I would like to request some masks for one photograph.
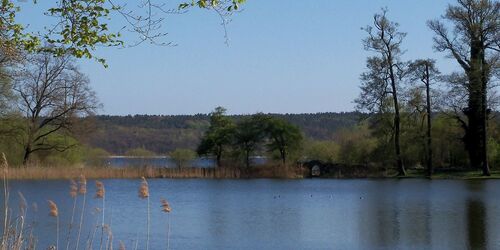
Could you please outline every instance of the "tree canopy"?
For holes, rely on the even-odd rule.
[[[213,11],[219,15],[225,24],[228,18],[246,0],[194,0],[181,3],[177,6],[168,6],[165,1],[137,0],[135,4],[126,5],[130,2],[117,0],[66,0],[53,2],[47,10],[40,9],[40,14],[55,22],[50,22],[43,30],[27,31],[28,23],[20,23],[16,17],[22,10],[21,5],[12,0],[2,0],[0,4],[0,64],[17,57],[17,54],[23,51],[34,52],[40,51],[49,52],[57,56],[71,55],[77,58],[94,58],[101,63],[106,66],[105,58],[96,57],[95,51],[97,47],[124,46],[133,46],[146,42],[159,45],[169,45],[170,43],[163,40],[167,33],[163,28],[166,21],[165,16],[174,13],[181,13],[191,7],[195,7]],[[125,32],[131,33],[135,36],[134,42],[127,44],[121,34]],[[110,30],[110,22],[120,22],[125,24],[123,28],[118,30]],[[34,8],[38,8],[38,0],[28,1]]]

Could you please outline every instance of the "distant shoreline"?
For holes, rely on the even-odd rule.
[[[206,168],[167,168],[145,167],[112,168],[106,167],[22,167],[8,168],[6,178],[10,180],[60,180],[75,179],[82,175],[90,179],[134,179],[144,177],[148,178],[169,179],[303,179],[311,177],[307,168],[295,167],[269,166],[261,166],[252,168],[236,167]],[[316,177],[312,179],[428,179],[422,170],[413,170],[408,172],[408,176],[402,177],[396,176],[394,172],[390,171],[382,172],[373,172],[369,174],[331,175]],[[500,179],[500,171],[492,171],[492,176],[482,176],[480,171],[464,171],[462,172],[444,173],[440,172],[436,173],[431,179],[436,180],[477,180]]]

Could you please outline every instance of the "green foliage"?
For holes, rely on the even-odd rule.
[[[193,0],[190,2],[186,2],[182,3],[179,5],[179,9],[186,9],[194,6],[205,9],[212,8],[222,9],[229,12],[238,10],[240,5],[247,1],[245,0]]]
[[[111,156],[110,155],[106,150],[99,148],[94,148],[87,146],[85,146],[83,151],[85,164],[86,164],[93,167],[106,166],[107,162],[107,157]]]
[[[208,129],[203,136],[199,145],[196,152],[200,155],[215,155],[217,159],[217,165],[221,167],[222,156],[226,150],[226,147],[231,144],[233,137],[235,126],[233,121],[225,115],[226,113],[226,109],[222,107],[217,107],[210,115],[210,125]]]
[[[279,152],[282,163],[286,165],[286,160],[289,154],[293,153],[292,152],[300,150],[303,138],[301,131],[298,127],[282,119],[274,118],[270,118],[265,121],[267,125],[265,127],[267,134],[269,137],[270,141],[267,146],[269,151],[275,151]]]
[[[105,116],[103,115],[94,117],[96,130],[84,138],[84,142],[95,147],[99,147],[104,149],[113,154],[123,154],[126,150],[143,146],[155,152],[167,152],[175,150],[177,148],[189,148],[195,150],[200,143],[201,139],[210,126],[210,116],[206,114],[199,114],[195,115],[146,115],[124,116]],[[333,134],[342,129],[354,127],[357,124],[361,114],[356,112],[347,112],[345,113],[288,114],[269,114],[269,116],[276,118],[283,119],[299,127],[304,134],[304,137],[313,140],[329,140]],[[228,115],[227,117],[234,123],[244,119],[249,115]]]
[[[267,131],[268,122],[269,118],[266,116],[261,114],[257,114],[250,117],[247,117],[239,122],[238,122],[233,136],[234,138],[233,144],[239,151],[244,158],[245,165],[248,167],[250,166],[250,158],[254,152],[261,144],[265,138]]]
[[[117,9],[117,7],[110,7],[106,6],[106,0],[77,0],[73,1],[62,1],[55,7],[49,8],[45,15],[57,18],[61,21],[49,32],[43,35],[43,39],[50,45],[42,47],[41,50],[51,52],[58,56],[70,54],[78,58],[93,58],[92,52],[98,46],[113,46],[122,45],[123,41],[119,40],[120,34],[118,33],[109,32],[107,22],[111,11]],[[106,65],[104,58],[97,58],[98,61]]]
[[[156,153],[148,150],[144,148],[136,148],[128,150],[125,152],[125,156],[136,157],[151,157],[156,155]]]
[[[106,5],[107,1],[103,0],[80,0],[55,2],[53,7],[49,8],[44,14],[50,17],[54,17],[58,19],[57,23],[50,27],[46,27],[45,32],[30,33],[26,32],[25,28],[28,24],[24,25],[16,22],[16,15],[21,11],[20,7],[15,5],[11,0],[4,0],[0,5],[0,26],[2,29],[1,35],[2,43],[1,49],[11,51],[23,51],[34,52],[47,51],[52,53],[57,56],[67,55],[69,54],[78,58],[94,58],[93,52],[97,46],[114,46],[124,44],[119,38],[120,34],[108,31],[108,27],[109,15],[111,11],[117,9]],[[97,60],[106,66],[104,58],[97,58]],[[32,4],[37,5],[36,0]]]
[[[11,165],[15,166],[19,165],[22,161],[23,155],[24,154],[22,146],[20,142],[22,130],[21,128],[25,125],[24,124],[21,116],[16,114],[11,114],[5,115],[0,115],[0,153],[5,153],[8,161]]]
[[[432,131],[433,137],[434,163],[436,166],[449,167],[459,167],[463,168],[468,166],[468,158],[464,147],[463,140],[464,132],[456,120],[448,116],[442,115],[434,117]]]
[[[372,136],[371,130],[369,128],[367,124],[361,124],[361,125],[354,127],[350,129],[345,129],[340,131],[334,136],[334,140],[338,143],[340,147],[338,159],[339,163],[355,165],[356,164],[370,165],[381,160],[377,158],[375,153],[377,149],[379,149],[378,139]],[[387,153],[383,157],[387,158]]]
[[[196,152],[190,149],[183,149],[179,148],[169,153],[169,155],[172,159],[176,163],[177,167],[181,168],[186,166],[186,164],[193,160],[196,156]]]
[[[113,1],[101,0],[86,0],[54,1],[48,9],[39,13],[58,20],[55,23],[47,27],[42,31],[27,32],[25,29],[29,24],[18,23],[16,19],[17,14],[23,10],[12,0],[2,0],[0,4],[0,48],[3,52],[12,53],[19,51],[38,52],[43,51],[52,53],[57,56],[71,55],[77,58],[94,58],[107,67],[105,59],[95,56],[96,47],[120,46],[124,45],[120,32],[110,31],[108,26],[111,21],[121,17],[130,30],[137,33],[142,41],[148,41],[154,44],[156,39],[165,34],[158,31],[164,21],[164,17],[154,17],[157,15],[152,9],[163,11],[159,5],[149,1],[141,3],[137,7],[146,9],[146,14],[142,15],[133,11],[124,9],[125,5],[117,5]],[[227,15],[237,10],[246,0],[194,0],[189,3],[181,3],[177,8],[186,9],[193,6],[204,9],[214,9],[221,15]],[[35,9],[38,1],[31,1]]]
[[[46,137],[46,142],[54,145],[58,144],[58,148],[69,148],[60,153],[57,149],[35,152],[33,155],[32,163],[45,165],[66,167],[81,164],[87,164],[91,166],[104,166],[106,158],[109,154],[105,150],[83,145],[75,138],[67,134],[61,133],[53,133]],[[23,118],[14,114],[7,116],[0,117],[0,152],[5,153],[9,162],[13,166],[18,166],[22,164],[24,153],[24,148],[21,142],[27,137],[23,128],[26,124]]]
[[[8,78],[8,73],[6,69],[0,65],[0,116],[5,115],[11,111],[11,107],[13,106],[13,101],[15,97],[13,91],[11,78],[9,76]]]
[[[5,153],[6,157],[8,161],[11,166],[18,166],[22,164],[22,161],[24,152],[22,147],[20,143],[16,143],[15,138],[8,136],[0,136],[0,153]]]
[[[78,141],[74,138],[68,135],[59,133],[52,133],[45,138],[46,142],[51,145],[58,145],[58,147],[51,150],[37,151],[33,154],[34,158],[29,161],[32,163],[43,163],[52,166],[68,166],[73,165],[77,163],[81,163],[84,159],[82,149]],[[64,148],[65,150],[58,151],[57,148]],[[50,130],[50,128],[46,128],[46,130]]]
[[[24,26],[16,22],[16,14],[20,11],[20,7],[15,5],[13,1],[7,0],[2,0],[0,3],[0,51],[2,55],[2,62],[7,61],[11,59],[16,56],[18,50],[26,50],[31,51],[38,47],[40,43],[39,38],[30,34],[24,32]]]
[[[305,160],[319,160],[323,162],[332,163],[339,162],[340,156],[340,150],[341,148],[339,144],[333,141],[305,141],[304,146],[303,153]]]

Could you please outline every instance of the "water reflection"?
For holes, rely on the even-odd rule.
[[[174,210],[171,214],[172,224],[171,249],[500,249],[499,229],[500,221],[500,201],[495,194],[500,188],[500,181],[484,181],[478,182],[458,181],[398,180],[192,180],[150,180],[150,186],[153,209],[161,197],[168,198]],[[113,235],[116,240],[122,240],[130,247],[136,239],[140,240],[139,249],[144,246],[145,212],[146,204],[136,196],[138,180],[106,180],[108,214],[106,218],[112,219]],[[39,249],[45,249],[53,239],[54,223],[53,218],[47,216],[46,199],[55,199],[60,208],[62,222],[69,220],[72,202],[67,196],[67,181],[54,181],[18,182],[12,181],[12,193],[22,191],[29,203],[36,202],[40,205],[40,213],[29,213],[37,217],[38,223],[35,231],[39,238]],[[166,217],[160,210],[154,208],[151,213],[152,229],[152,249],[163,249],[166,235]],[[84,224],[85,232],[91,230],[99,217],[89,214]],[[88,198],[88,212],[100,205],[97,200]],[[18,204],[17,196],[13,195],[10,204]],[[94,187],[90,184],[88,193],[94,193]],[[67,227],[67,223],[61,223],[62,230]]]
[[[466,219],[467,217],[467,222],[468,244],[470,249],[485,249],[485,243],[487,242],[486,219],[487,219],[486,210],[484,204],[481,200],[473,199],[469,199],[466,204],[467,210]]]
[[[466,186],[469,192],[469,196],[466,201],[466,212],[465,216],[467,225],[467,233],[468,245],[470,249],[485,249],[487,242],[487,209],[483,200],[482,195],[485,189],[485,181],[469,181]]]
[[[414,183],[401,182],[387,183],[380,183],[376,190],[372,190],[366,198],[362,197],[362,206],[360,224],[360,238],[369,245],[385,249],[392,248],[396,246],[403,247],[407,245],[418,246],[429,246],[431,242],[431,202],[428,194],[431,190],[429,181]]]

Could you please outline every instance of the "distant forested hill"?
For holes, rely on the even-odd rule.
[[[161,154],[174,150],[176,148],[188,148],[195,149],[198,144],[201,137],[209,125],[209,116],[205,114],[200,114],[196,115],[186,115],[164,116],[155,115],[111,116],[104,115],[95,117],[94,128],[90,136],[84,138],[84,142],[94,147],[102,148],[113,154],[124,154],[127,150],[135,148],[143,148]],[[347,112],[345,113],[327,113],[305,114],[270,114],[270,115],[283,118],[300,127],[307,138],[322,140],[330,139],[333,133],[343,128],[348,128],[354,126],[359,121],[361,114],[356,112]],[[244,115],[235,115],[231,117],[236,121],[244,117]]]

